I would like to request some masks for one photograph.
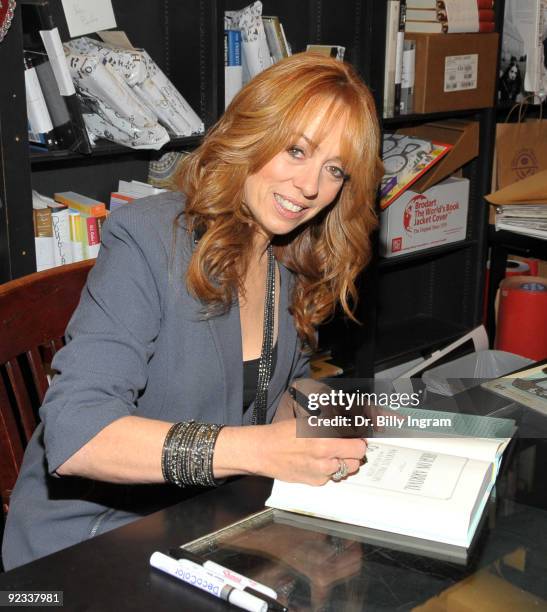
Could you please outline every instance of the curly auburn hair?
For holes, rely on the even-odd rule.
[[[356,277],[369,260],[371,249],[369,235],[377,223],[374,205],[377,186],[382,174],[382,164],[379,157],[380,132],[373,99],[368,89],[350,65],[318,54],[300,53],[280,61],[258,75],[237,94],[224,114],[196,150],[184,159],[177,181],[187,198],[184,214],[188,231],[200,230],[204,232],[191,258],[186,280],[190,292],[202,301],[209,312],[228,309],[242,287],[251,254],[252,237],[257,225],[242,198],[246,178],[258,171],[277,154],[294,143],[295,135],[301,134],[320,109],[326,109],[324,125],[313,136],[318,143],[334,122],[341,117],[346,121],[341,144],[341,155],[345,174],[350,175],[333,203],[315,217],[286,236],[276,236],[273,243],[277,260],[295,273],[290,309],[300,338],[305,345],[314,346],[315,327],[332,315],[338,302],[351,319],[357,298]]]

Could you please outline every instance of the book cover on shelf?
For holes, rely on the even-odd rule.
[[[70,241],[69,210],[65,205],[56,202],[49,205],[51,212],[53,234],[54,252],[54,262],[55,266],[67,264],[72,262],[72,251]]]
[[[437,0],[407,0],[407,9],[428,9],[432,10],[437,8]]]
[[[400,195],[422,176],[452,148],[450,144],[435,142],[395,133],[385,133],[383,139],[383,151],[382,155],[385,169],[385,173],[381,183],[381,194],[380,205],[382,210],[386,208]]]
[[[79,220],[80,219],[81,228],[79,234],[81,237],[83,248],[83,255],[84,259],[91,259],[97,257],[100,247],[101,242],[100,237],[100,228],[98,218],[94,216],[90,216],[80,212]]]
[[[401,115],[402,80],[404,44],[406,17],[407,19],[407,13],[406,0],[400,0],[399,23],[397,35],[396,48],[395,80],[394,83],[394,116]]]
[[[54,254],[53,227],[52,226],[52,210],[48,205],[52,201],[33,190],[32,194],[33,216],[35,243],[36,266],[38,271],[55,267]]]
[[[306,51],[309,52],[317,53],[343,61],[346,50],[344,46],[336,45],[328,45],[312,44],[306,46]]]
[[[430,9],[407,9],[407,18],[410,20],[435,22],[433,21],[447,21],[447,16],[446,9],[442,8],[434,8]],[[495,22],[495,13],[493,9],[478,9],[478,15],[479,21],[488,21]]]
[[[395,78],[397,58],[397,37],[399,30],[400,0],[389,0],[387,4],[386,31],[386,45],[384,71],[383,113],[384,118],[389,118],[394,116],[395,112]]]
[[[263,16],[262,19],[267,40],[273,62],[276,62],[290,55],[291,54],[278,16]]]
[[[112,192],[110,197],[110,201],[109,210],[112,211],[119,207],[130,203],[136,199],[134,196],[130,196],[122,193],[116,192]]]
[[[80,219],[80,212],[75,210],[69,210],[69,220],[70,242],[72,257],[72,261],[76,262],[84,260],[84,249],[82,231],[82,225]]]
[[[493,380],[482,383],[482,387],[499,395],[506,397],[543,413],[547,414],[547,364],[546,363],[512,374]]]
[[[241,44],[241,32],[238,30],[225,30],[224,36],[225,79],[224,83],[225,97],[225,108],[227,108],[231,101],[241,88],[243,83]]]
[[[400,114],[404,115],[413,113],[414,109],[414,97],[415,67],[416,42],[413,40],[404,40],[402,68],[401,87]]]
[[[28,134],[29,144],[36,145],[52,150],[57,149],[59,145],[56,136],[51,118],[40,83],[36,69],[29,58],[26,58],[24,75],[28,126]]]

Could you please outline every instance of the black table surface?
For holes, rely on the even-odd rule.
[[[120,610],[152,610],[156,612],[167,610],[225,610],[230,608],[226,604],[149,567],[149,556],[155,551],[165,551],[234,522],[263,508],[271,487],[271,480],[249,477],[232,482],[215,490],[209,491],[132,523],[0,575],[0,590],[33,590],[64,591],[64,609],[93,611]]]
[[[317,540],[303,544],[296,538],[283,549],[277,542],[275,549],[286,551],[278,556],[288,567],[301,553],[308,555],[297,569],[307,582],[290,610],[414,610],[422,612],[438,612],[451,609],[450,598],[460,602],[459,610],[547,610],[547,489],[544,476],[547,463],[547,436],[541,425],[546,419],[539,413],[501,401],[481,389],[461,394],[461,401],[484,408],[479,412],[493,412],[519,419],[524,436],[514,442],[504,461],[504,465],[496,486],[496,495],[477,544],[466,565],[442,561],[373,544],[354,542],[322,565],[317,563],[316,552],[326,544]],[[150,567],[149,558],[153,551],[166,551],[231,524],[262,509],[271,489],[271,480],[255,477],[235,479],[216,490],[208,491],[123,527],[0,575],[0,591],[64,591],[64,610],[131,610],[226,610],[234,608]],[[332,580],[333,573],[343,576],[347,568],[348,579]],[[344,554],[350,550],[351,562],[344,568]],[[322,596],[329,604],[319,605]]]

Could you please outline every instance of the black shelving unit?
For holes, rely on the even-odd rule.
[[[362,325],[352,324],[339,316],[320,330],[321,344],[331,346],[335,357],[351,376],[369,377],[374,370],[435,350],[480,323],[486,251],[486,206],[482,196],[489,191],[495,122],[494,110],[475,110],[407,116],[384,121],[385,129],[393,130],[403,126],[458,116],[478,120],[481,127],[480,155],[463,169],[471,184],[467,237],[461,242],[391,259],[375,258],[358,283],[361,297],[357,313]],[[149,162],[162,152],[136,151],[102,141],[89,156],[67,151],[43,152],[28,147],[23,69],[23,37],[19,2],[12,27],[0,47],[0,66],[10,76],[0,90],[0,283],[35,270],[31,194],[31,186],[46,195],[62,190],[72,189],[103,200],[117,187],[117,178],[146,180]],[[223,109],[223,11],[242,8],[250,0],[186,0],[180,3],[167,0],[112,0],[118,25],[135,45],[146,49],[202,118],[207,129],[216,121]],[[340,44],[346,47],[346,59],[352,62],[371,88],[381,115],[386,15],[386,0],[263,0],[263,14],[279,15],[294,52],[303,51],[308,43]],[[63,40],[69,39],[60,0],[50,0],[53,16]],[[161,150],[191,150],[199,143],[200,137],[174,139]],[[497,0],[498,20],[503,13],[503,0]]]

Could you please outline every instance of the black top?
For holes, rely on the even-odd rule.
[[[260,358],[249,360],[243,362],[243,413],[245,413],[256,396],[258,380],[258,373]],[[277,343],[273,346],[272,361],[272,375],[275,368],[277,353]]]

